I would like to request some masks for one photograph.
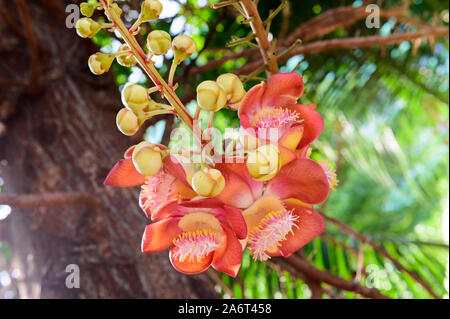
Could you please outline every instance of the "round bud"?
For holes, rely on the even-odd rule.
[[[214,197],[218,195],[222,192],[225,187],[225,179],[220,171],[216,169],[209,168],[205,168],[196,172],[192,177],[191,183],[194,190],[198,195],[205,197]]]
[[[157,174],[163,165],[162,160],[161,151],[159,147],[145,141],[138,144],[133,151],[132,156],[132,160],[135,167],[138,172],[145,176],[153,176]]]
[[[114,54],[108,54],[99,52],[90,56],[88,63],[91,72],[97,75],[101,75],[109,70],[114,60],[115,56]]]
[[[134,135],[138,131],[140,127],[139,122],[139,120],[135,113],[126,108],[122,108],[118,113],[116,117],[116,124],[119,130],[125,135],[130,136]]]
[[[116,58],[118,63],[123,66],[125,67],[129,67],[133,66],[137,64],[137,61],[135,57],[131,54],[124,54],[126,55],[121,55]],[[122,44],[118,49],[118,53],[122,52],[126,52],[130,51],[130,47],[126,44]]]
[[[158,19],[162,11],[163,7],[160,1],[156,0],[145,0],[142,4],[141,9],[140,18],[139,16],[140,22],[145,22],[153,20]]]
[[[91,17],[96,9],[96,5],[91,3],[84,2],[80,4],[80,10],[81,14],[87,17]]]
[[[239,104],[245,96],[246,92],[242,83],[237,75],[230,73],[226,73],[228,74],[223,74],[218,77],[216,81],[218,84],[224,91],[227,97],[228,102],[230,107],[235,110],[239,109]]]
[[[124,87],[121,94],[122,98],[122,104],[130,110],[137,112],[144,110],[148,105],[150,101],[150,96],[149,98],[148,90],[142,86],[137,84],[129,84]]]
[[[100,24],[93,20],[89,18],[82,18],[77,21],[76,25],[76,29],[77,33],[80,37],[87,38],[91,38],[95,36],[101,29],[102,27]]]
[[[192,38],[186,35],[180,35],[176,37],[175,37],[172,44],[174,53],[174,60],[177,65],[191,56],[196,52],[196,47],[195,43]]]
[[[279,158],[279,151],[277,147],[271,144],[267,144],[260,147],[255,150],[249,152],[246,164],[250,174],[255,180],[260,181],[267,181],[275,177],[279,170],[281,165],[281,162]]]
[[[149,51],[156,55],[162,55],[167,53],[171,46],[172,40],[170,35],[166,32],[164,31],[156,30],[151,32],[150,32],[147,38],[147,47]]]
[[[197,101],[200,107],[205,110],[210,111],[214,111],[214,112],[219,110],[225,106],[227,102],[227,98],[225,93],[223,89],[214,81],[203,81],[197,88]]]

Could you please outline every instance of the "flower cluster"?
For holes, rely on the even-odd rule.
[[[224,155],[208,154],[198,164],[193,156],[181,155],[165,146],[144,141],[129,148],[122,159],[112,168],[105,181],[106,185],[125,187],[141,186],[139,204],[151,223],[146,226],[142,241],[142,251],[146,253],[169,250],[170,261],[175,269],[186,274],[196,274],[210,267],[234,277],[238,274],[244,249],[248,249],[255,259],[263,261],[275,256],[288,257],[324,231],[326,223],[312,205],[324,202],[338,181],[328,162],[316,162],[309,157],[311,143],[318,138],[324,127],[323,119],[314,106],[296,103],[303,93],[303,78],[297,73],[276,74],[246,92],[240,78],[233,74],[223,74],[213,81],[206,81],[197,86],[198,111],[191,117],[176,96],[173,82],[176,66],[195,53],[195,43],[186,35],[178,36],[172,41],[170,35],[162,31],[152,31],[147,38],[148,57],[144,58],[133,37],[140,24],[158,17],[162,7],[157,0],[144,0],[141,15],[130,29],[123,30],[123,23],[120,19],[120,8],[112,1],[103,0],[97,4],[84,5],[84,11],[92,15],[90,8],[103,8],[111,24],[101,24],[84,18],[79,21],[78,33],[82,36],[91,36],[103,28],[114,28],[120,32],[126,42],[116,54],[97,53],[89,61],[92,72],[99,74],[109,68],[115,57],[123,65],[140,64],[156,85],[149,89],[133,84],[127,85],[122,92],[123,107],[117,115],[117,126],[124,135],[134,135],[148,117],[166,113],[176,114],[192,131],[201,130],[195,120],[201,110],[210,114],[210,129],[215,112],[227,107],[238,112],[242,133],[231,145],[231,152]],[[149,57],[155,54],[164,54],[171,46],[174,51],[174,59],[167,84],[155,71]],[[151,99],[150,94],[160,92],[169,104],[158,103]],[[210,139],[201,135],[196,137],[204,152]]]

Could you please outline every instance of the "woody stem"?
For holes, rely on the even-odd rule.
[[[130,48],[133,54],[143,69],[156,86],[161,88],[165,98],[166,98],[173,107],[176,113],[180,118],[194,134],[201,141],[201,133],[198,137],[198,130],[196,134],[193,128],[193,120],[191,116],[187,111],[185,107],[175,92],[162,77],[153,65],[154,64],[148,62],[146,55],[134,36],[129,31],[124,24],[116,10],[109,4],[107,0],[101,0],[101,3],[105,11],[117,30],[121,35]]]

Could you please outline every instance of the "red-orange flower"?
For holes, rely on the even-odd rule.
[[[142,252],[157,252],[170,248],[170,260],[175,269],[186,274],[195,274],[206,270],[210,265],[216,270],[234,277],[238,273],[241,263],[243,247],[240,241],[247,237],[247,229],[241,213],[238,209],[228,206],[215,199],[200,199],[180,203],[172,201],[159,210],[153,217],[154,222],[146,227],[142,241]]]
[[[280,256],[287,257],[321,234],[325,229],[325,223],[320,214],[313,209],[313,204],[319,204],[327,198],[330,188],[326,174],[321,165],[310,159],[302,157],[290,162],[279,171],[276,177],[271,180],[262,188],[263,183],[253,181],[248,175],[243,174],[242,177],[248,179],[248,183],[259,183],[260,185],[249,190],[240,186],[229,185],[221,196],[225,197],[227,193],[232,193],[240,191],[240,199],[250,197],[254,199],[251,205],[242,210],[243,216],[246,222],[248,233],[248,246],[255,259],[265,260],[272,256]],[[235,164],[227,164],[228,170],[235,169],[229,167],[238,166]],[[239,206],[244,206],[242,201]]]
[[[277,143],[281,153],[283,165],[295,159],[297,154],[302,150],[306,148],[321,134],[324,125],[321,115],[315,111],[316,106],[312,104],[308,105],[297,104],[297,101],[303,93],[304,89],[303,81],[301,75],[297,73],[279,73],[271,76],[266,85],[264,82],[254,87],[247,93],[242,102],[238,113],[240,120],[241,126],[251,134],[262,140],[269,140],[273,143]],[[274,130],[278,133],[272,136],[269,130]]]

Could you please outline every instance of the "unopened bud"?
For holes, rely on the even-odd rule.
[[[227,102],[227,98],[225,93],[223,89],[214,81],[203,81],[197,88],[197,101],[200,107],[205,110],[210,111],[217,111],[221,109],[225,106]]]
[[[84,2],[80,4],[80,10],[81,14],[87,17],[91,17],[96,9],[97,8],[97,4],[87,3],[88,2]]]
[[[153,176],[157,174],[161,168],[163,164],[162,159],[161,149],[157,146],[145,141],[138,144],[133,151],[132,158],[133,163],[136,169],[140,173],[145,176]]]
[[[193,175],[191,183],[194,190],[198,195],[205,197],[214,197],[218,195],[222,192],[225,187],[225,179],[220,171],[216,169],[209,168],[205,168],[198,171]]]
[[[221,88],[225,91],[230,108],[237,110],[239,107],[239,105],[246,93],[243,85],[239,77],[231,73],[226,73],[228,74],[223,74],[218,77],[216,81]]]
[[[125,54],[117,56],[117,62],[121,65],[125,67],[129,67],[133,66],[137,64],[137,61],[135,57],[131,54]],[[126,44],[124,44],[120,46],[118,50],[118,53],[124,52],[128,52],[130,51],[130,47]]]
[[[255,180],[260,181],[267,181],[275,177],[278,172],[280,168],[281,161],[279,159],[279,151],[277,147],[271,144],[267,144],[260,147],[255,150],[249,152],[246,164],[250,174]]]
[[[126,108],[122,108],[118,113],[116,117],[116,124],[119,130],[125,135],[130,136],[134,135],[138,131],[140,127],[139,120],[136,114],[128,109]]]
[[[88,63],[91,72],[97,75],[101,75],[109,70],[114,60],[115,56],[114,54],[108,54],[99,52],[90,56]]]
[[[175,37],[172,44],[174,53],[174,63],[179,64],[191,56],[196,52],[196,47],[195,43],[192,38],[186,35],[180,35],[176,37]]]
[[[142,3],[141,10],[141,11],[139,19],[141,23],[146,22],[153,20],[158,19],[162,11],[163,7],[160,1],[156,0],[146,0]]]
[[[87,38],[91,38],[95,36],[102,28],[102,25],[93,20],[89,18],[82,18],[77,21],[76,25],[76,29],[77,33],[80,37]]]
[[[144,110],[148,105],[150,101],[150,96],[149,98],[148,90],[142,86],[137,84],[129,84],[124,87],[121,94],[122,98],[122,101],[125,107],[126,107],[130,110],[137,112]]]
[[[167,53],[171,46],[172,41],[171,37],[168,33],[164,31],[157,30],[155,31],[150,32],[147,38],[147,47],[149,51],[156,55],[162,55]]]

